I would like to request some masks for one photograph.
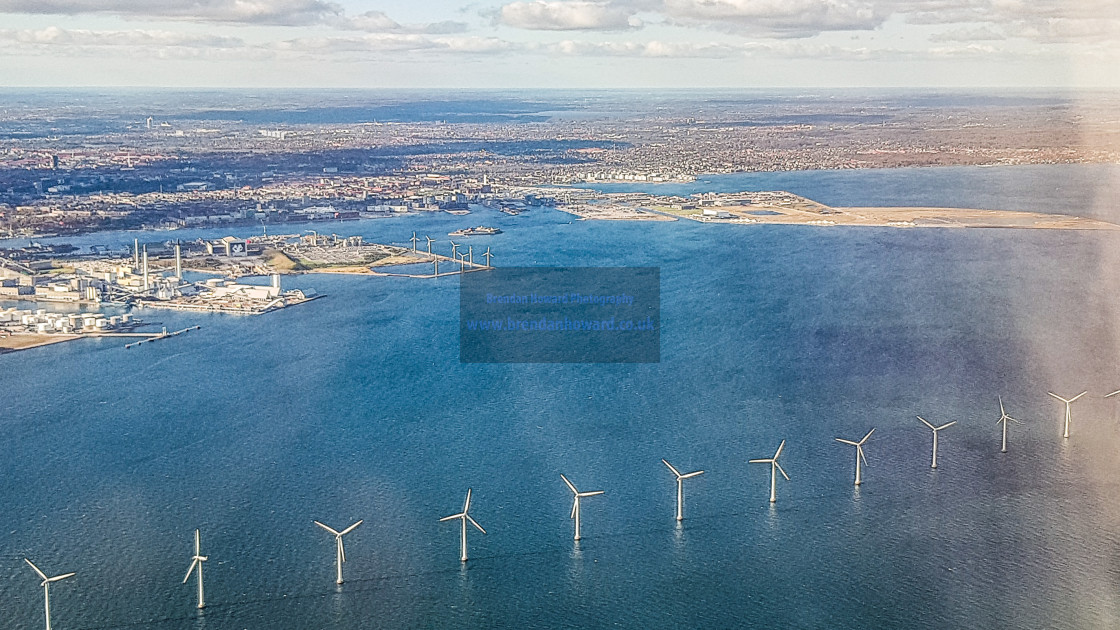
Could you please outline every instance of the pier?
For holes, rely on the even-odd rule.
[[[145,333],[124,333],[101,335],[97,336],[142,336],[147,338],[140,341],[127,344],[123,347],[127,350],[135,346],[139,346],[143,344],[181,335],[193,330],[197,330],[201,327],[198,325],[173,332],[169,332],[165,329],[160,333],[154,335]]]

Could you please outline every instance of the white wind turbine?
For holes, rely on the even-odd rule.
[[[1063,438],[1069,438],[1069,431],[1071,416],[1071,404],[1087,393],[1085,390],[1083,392],[1068,400],[1051,392],[1048,392],[1049,395],[1065,404],[1064,431]]]
[[[336,584],[343,584],[343,578],[342,565],[346,560],[345,552],[342,537],[362,524],[363,520],[360,520],[340,532],[329,527],[318,521],[314,521],[314,523],[335,536],[336,540],[336,553],[337,575]]]
[[[466,562],[468,558],[467,553],[467,523],[468,521],[480,531],[485,534],[485,530],[468,514],[471,500],[471,490],[469,487],[468,490],[462,512],[457,514],[441,518],[440,522],[450,521],[454,519],[461,519],[461,549],[460,558],[461,562]]]
[[[51,630],[50,602],[49,597],[49,587],[51,583],[57,582],[75,575],[73,572],[53,577],[49,577],[28,559],[25,558],[25,562],[42,578],[41,586],[44,588],[45,606],[45,616],[46,630]]]
[[[488,246],[486,250],[482,255],[486,257],[486,264],[489,268],[492,255]]]
[[[784,447],[785,440],[782,440],[776,452],[772,458],[762,459],[757,459],[749,460],[748,463],[767,463],[771,464],[771,480],[770,503],[776,503],[776,476],[779,471],[788,482],[790,479],[784,470],[777,461]]]
[[[932,459],[931,468],[936,469],[937,465],[938,432],[956,423],[956,420],[936,427],[920,416],[916,416],[920,421],[932,430],[933,436]]]
[[[685,474],[680,473],[677,469],[664,459],[660,460],[671,470],[676,477],[677,493],[677,497],[676,520],[679,522],[683,520],[683,480],[704,474],[703,470],[692,472]]]
[[[427,252],[430,256],[432,253],[431,248],[432,244],[435,240],[426,235],[425,238],[427,241]]]
[[[574,540],[578,541],[581,537],[580,532],[580,499],[586,497],[604,494],[604,491],[579,492],[573,484],[561,473],[562,479],[573,493],[574,497],[574,501],[571,513],[570,518],[574,519],[575,529]]]
[[[1015,419],[1006,413],[1001,397],[999,397],[1001,416],[999,420],[997,420],[997,424],[1002,424],[1002,433],[1001,452],[1007,452],[1007,442],[1008,422],[1019,422],[1019,420]]]
[[[203,569],[202,563],[208,560],[208,557],[201,555],[200,548],[200,531],[196,528],[195,537],[195,552],[185,577],[184,576],[183,585],[187,582],[192,572],[197,568],[197,576],[198,598],[197,608],[201,609],[204,608]]]
[[[873,427],[860,441],[852,441],[839,438],[835,438],[836,441],[856,447],[856,458],[855,481],[855,485],[858,486],[862,484],[861,467],[861,463],[866,464],[866,458],[862,448],[875,430]]]

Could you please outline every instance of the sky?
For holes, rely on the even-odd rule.
[[[391,0],[372,2],[353,0],[0,0],[0,86],[55,86],[353,88],[789,88],[801,87],[1060,88],[1120,88],[1120,0]]]

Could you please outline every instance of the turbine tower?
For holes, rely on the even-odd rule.
[[[441,518],[440,522],[451,521],[449,520],[460,519],[461,523],[461,535],[460,539],[461,547],[460,560],[465,563],[468,559],[467,552],[467,525],[468,521],[481,532],[485,534],[485,530],[468,514],[471,500],[471,490],[469,487],[468,490],[462,512],[457,514]]]
[[[937,465],[938,435],[938,432],[956,423],[955,421],[936,427],[920,416],[916,416],[920,421],[932,430],[933,435],[932,458],[931,468],[936,469]]]
[[[863,450],[863,446],[871,436],[875,429],[873,427],[860,441],[852,441],[839,438],[835,438],[836,441],[856,447],[855,486],[862,485],[861,467],[861,463],[866,464],[866,458]]]
[[[197,567],[197,575],[198,597],[197,608],[204,609],[203,568],[202,563],[208,560],[207,556],[202,556],[200,550],[200,531],[196,528],[195,537],[195,552],[183,582],[184,585],[188,581],[191,574]]]
[[[1056,399],[1065,403],[1064,432],[1063,437],[1067,439],[1069,438],[1069,431],[1071,416],[1071,404],[1087,393],[1088,392],[1084,391],[1071,399],[1066,399],[1048,391],[1049,395]]]
[[[749,460],[748,463],[767,463],[771,464],[771,478],[770,503],[776,503],[776,476],[779,471],[788,482],[790,479],[784,470],[777,461],[784,447],[785,440],[782,440],[777,450],[772,458],[762,459],[757,459]]]
[[[457,249],[459,245],[453,241],[449,241],[452,247],[452,259],[454,260],[457,256]]]
[[[666,460],[662,458],[662,461],[672,472],[676,476],[677,494],[676,520],[679,522],[683,520],[683,480],[704,474],[703,470],[682,474]]]
[[[1016,419],[1015,419],[1006,413],[1001,397],[999,397],[1001,416],[999,420],[997,420],[997,424],[1002,424],[1002,433],[1001,452],[1007,452],[1007,442],[1008,422],[1020,422]]]
[[[342,565],[346,560],[342,537],[361,525],[363,521],[360,520],[340,532],[329,527],[318,521],[314,521],[314,523],[335,536],[336,540],[336,553],[337,575],[336,584],[342,585],[343,581]]]
[[[429,237],[431,236],[424,236],[427,241],[427,252],[430,256],[432,253],[431,246],[434,241],[435,240]]]
[[[49,597],[49,587],[51,583],[57,582],[75,575],[73,572],[53,577],[49,577],[28,559],[25,558],[25,562],[39,575],[42,580],[41,585],[44,589],[45,605],[45,623],[46,630],[51,630],[50,602]]]
[[[574,541],[581,540],[580,529],[580,499],[587,497],[604,494],[604,491],[579,492],[573,484],[561,473],[562,479],[572,492],[574,496],[574,500],[570,518],[574,519],[575,529]]]
[[[414,231],[410,240],[412,244],[412,248],[414,252],[417,251],[417,245],[418,239],[415,232]]]
[[[486,259],[486,266],[490,267],[490,262],[492,255],[488,246],[486,250],[482,255],[487,258]]]

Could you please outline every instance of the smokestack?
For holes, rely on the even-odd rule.
[[[271,274],[271,286],[279,292],[281,287],[280,280],[280,274]]]
[[[134,269],[139,269],[140,259],[139,261],[140,252],[138,243],[138,239],[134,239]]]
[[[181,251],[180,244],[176,243],[175,247],[176,265],[176,279],[181,282],[182,279]]]
[[[143,286],[145,291],[150,290],[149,277],[148,256],[145,244],[143,250],[142,261]]]

